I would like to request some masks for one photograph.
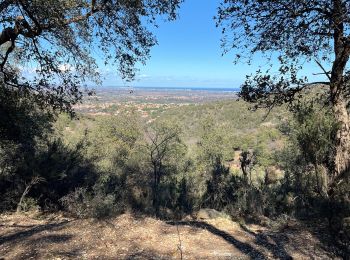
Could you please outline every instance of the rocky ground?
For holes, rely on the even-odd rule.
[[[279,226],[278,230],[257,225],[240,224],[224,218],[202,220],[170,221],[163,221],[148,217],[129,214],[124,214],[109,220],[78,219],[66,218],[61,215],[29,216],[9,214],[0,216],[0,259],[132,259],[332,259],[336,258],[319,238],[325,234],[314,232],[307,224],[294,221],[290,221],[283,226]]]

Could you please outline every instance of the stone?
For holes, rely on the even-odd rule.
[[[212,219],[221,218],[226,216],[225,214],[218,211],[214,209],[206,208],[202,208],[204,209],[200,209],[197,214],[196,217],[197,220],[201,220]]]

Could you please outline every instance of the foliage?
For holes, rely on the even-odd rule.
[[[25,208],[27,201],[35,201],[35,207],[45,210],[63,209],[78,217],[106,218],[128,210],[154,214],[164,218],[180,218],[193,213],[204,207],[216,209],[237,218],[248,217],[258,218],[263,215],[273,218],[282,215],[330,217],[338,212],[341,219],[347,217],[346,182],[333,192],[336,203],[329,204],[325,198],[328,193],[319,188],[324,176],[331,176],[333,146],[332,135],[336,133],[336,125],[329,107],[315,101],[295,104],[292,119],[287,112],[271,113],[265,123],[256,117],[264,115],[241,108],[242,101],[220,102],[170,110],[152,123],[146,122],[136,113],[96,116],[82,115],[74,119],[62,114],[54,124],[52,129],[42,136],[33,138],[34,146],[15,163],[2,164],[1,185],[2,210],[14,210],[32,177],[39,176],[45,180],[32,186],[22,202]],[[13,148],[21,143],[6,146],[4,153],[19,158]],[[173,119],[181,115],[185,124],[192,118],[192,126],[173,123]],[[216,117],[212,114],[200,116],[203,111],[218,111],[223,113]],[[231,132],[217,126],[232,125]],[[333,227],[343,222],[332,219]],[[197,133],[197,140],[193,141],[193,133]],[[190,114],[184,117],[184,110]]]
[[[159,208],[162,201],[166,203],[169,199],[166,197],[174,197],[170,194],[176,191],[171,189],[174,181],[173,176],[169,176],[177,174],[181,169],[181,165],[180,161],[186,153],[186,146],[182,143],[180,135],[181,135],[181,130],[177,125],[171,124],[168,122],[161,122],[153,125],[151,129],[147,130],[147,138],[146,149],[148,156],[148,160],[152,169],[152,179],[153,207],[154,207],[157,215],[159,215]],[[166,176],[170,177],[167,187],[162,185],[162,179]]]
[[[284,165],[285,169],[299,176],[295,178],[301,181],[304,177],[299,175],[308,175],[309,182],[304,184],[300,183],[294,183],[302,190],[305,184],[308,189],[314,189],[313,192],[317,192],[322,196],[327,196],[329,185],[331,179],[334,166],[332,159],[335,151],[334,137],[337,131],[337,125],[329,107],[325,106],[321,107],[321,104],[316,100],[307,100],[309,101],[299,102],[293,106],[294,114],[294,120],[283,125],[283,130],[289,137],[291,145],[286,150],[287,155],[284,157],[287,161]],[[311,177],[314,183],[310,186]],[[292,167],[295,163],[298,167]]]
[[[199,151],[198,152],[199,156],[198,160],[199,160],[207,166],[211,166],[216,164],[218,160],[222,161],[228,159],[230,155],[229,156],[230,151],[230,147],[227,147],[228,140],[229,136],[223,133],[223,128],[218,128],[213,117],[209,117],[204,119],[201,123],[202,129],[200,137],[199,135],[200,141],[198,142],[198,146]]]
[[[95,59],[91,54],[94,47],[100,54],[104,54],[106,64],[110,62],[117,65],[119,73],[123,78],[132,79],[135,74],[135,64],[144,63],[149,56],[150,48],[156,44],[155,36],[145,25],[156,25],[156,16],[164,16],[173,21],[176,17],[176,11],[181,1],[166,1],[162,0],[142,1],[117,1],[113,0],[73,1],[46,1],[41,0],[29,1],[6,1],[0,3],[0,21],[2,29],[0,40],[0,46],[4,47],[0,65],[1,80],[9,91],[15,89],[21,92],[31,92],[41,106],[49,106],[53,108],[72,112],[72,105],[78,102],[82,98],[83,90],[79,87],[88,80],[99,81],[100,74]],[[34,63],[33,77],[28,77],[22,68]],[[20,62],[20,66],[10,60],[11,55],[16,57]]]
[[[307,101],[297,103],[294,107],[294,120],[286,126],[283,127],[283,131],[289,136],[290,144],[280,155],[279,160],[286,173],[279,192],[281,200],[285,202],[283,206],[286,213],[304,217],[309,216],[321,218],[326,218],[329,226],[333,233],[334,241],[343,246],[345,239],[342,235],[345,231],[342,226],[343,219],[350,214],[349,192],[349,180],[345,179],[335,186],[332,185],[333,174],[335,166],[332,159],[335,152],[336,146],[334,137],[337,132],[338,125],[335,121],[334,116],[329,107],[324,105],[317,100],[305,100]]]
[[[232,198],[231,196],[234,196],[234,192],[229,189],[234,188],[230,182],[231,177],[229,174],[229,169],[222,165],[220,158],[217,158],[213,169],[211,174],[212,174],[211,178],[207,182],[207,186],[206,193],[204,196],[204,206],[209,207],[213,207],[219,210],[223,210],[226,207],[231,204]]]
[[[34,153],[29,161],[23,160],[27,170],[16,169],[13,175],[4,178],[4,186],[11,182],[19,186],[15,188],[4,189],[3,198],[12,197],[13,201],[6,208],[15,207],[28,181],[35,175],[41,176],[45,181],[32,187],[27,197],[38,198],[38,204],[41,208],[54,210],[63,207],[79,217],[96,216],[98,210],[103,215],[116,214],[128,209],[156,213],[163,217],[179,216],[186,214],[205,206],[223,210],[235,215],[242,215],[263,210],[258,205],[264,198],[260,182],[264,177],[265,168],[274,164],[273,153],[268,151],[275,142],[280,142],[281,137],[274,125],[280,120],[277,115],[269,116],[270,123],[266,124],[255,117],[253,112],[245,111],[246,107],[241,108],[242,102],[236,100],[231,104],[227,101],[184,108],[173,109],[151,124],[145,122],[135,113],[120,113],[115,116],[90,116],[82,115],[72,120],[69,116],[61,114],[53,125],[54,129],[47,134],[47,138],[35,138]],[[250,171],[251,183],[245,187],[241,186],[245,183],[240,171],[234,171],[227,166],[237,152],[242,152],[243,147],[255,154],[255,164]],[[186,109],[187,116],[191,117],[194,129],[189,129],[187,125],[171,123],[175,116],[185,115],[183,109]],[[215,117],[209,111],[208,116],[198,116],[206,111],[218,110],[223,112],[221,116]],[[231,132],[217,126],[218,124],[235,126]],[[192,132],[197,132],[198,141],[193,148]],[[197,117],[192,117],[191,112],[199,113]],[[189,118],[185,117],[182,123],[187,123]],[[245,124],[237,124],[238,119]],[[7,193],[16,191],[16,195]],[[192,146],[191,150],[186,149]]]
[[[0,116],[1,120],[0,125],[0,142],[9,142],[25,144],[28,146],[32,145],[35,141],[35,137],[44,135],[50,128],[53,118],[48,111],[40,111],[36,105],[35,96],[29,93],[18,91],[9,91],[2,83],[0,86]]]
[[[92,217],[99,219],[113,216],[117,212],[118,208],[116,204],[114,196],[112,194],[104,195],[101,194],[93,195],[88,192],[86,188],[76,188],[75,190],[61,198],[60,201],[66,210],[73,215],[79,218]]]
[[[305,89],[311,85],[323,85],[327,87],[325,94],[329,103],[338,126],[337,133],[334,137],[335,151],[332,159],[334,164],[333,171],[334,178],[330,180],[332,186],[336,186],[338,182],[346,180],[350,170],[350,127],[349,114],[347,109],[349,102],[349,79],[348,62],[350,55],[350,5],[348,1],[336,0],[294,1],[288,4],[285,0],[271,1],[265,0],[261,1],[229,0],[222,3],[218,11],[217,23],[223,27],[224,38],[223,45],[229,49],[241,49],[247,54],[250,61],[253,55],[260,52],[266,56],[269,65],[265,73],[260,68],[255,75],[249,75],[241,90],[240,95],[244,100],[254,103],[256,107],[266,107],[270,109],[277,105],[287,103],[291,105],[294,99],[298,99],[306,94]],[[326,79],[325,82],[308,83],[308,79],[300,75],[305,63],[315,62]],[[273,73],[272,66],[278,59],[279,65],[277,73]],[[245,55],[237,55],[238,59],[245,58]]]

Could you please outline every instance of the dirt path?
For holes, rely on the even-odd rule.
[[[334,258],[322,248],[320,241],[305,228],[297,224],[281,232],[274,232],[260,226],[254,225],[242,226],[235,222],[225,219],[220,219],[204,221],[166,222],[146,217],[136,217],[129,214],[125,214],[111,220],[105,221],[66,219],[62,217],[39,220],[23,216],[7,215],[0,216],[0,259],[117,259],[181,259],[181,252],[184,259],[327,259]]]

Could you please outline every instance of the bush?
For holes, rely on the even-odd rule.
[[[21,209],[23,212],[34,211],[40,211],[40,206],[38,204],[38,200],[30,197],[25,197],[27,198],[24,198],[21,205]]]
[[[119,207],[116,205],[115,200],[115,196],[111,194],[104,196],[100,194],[92,198],[90,205],[89,211],[89,215],[92,217],[99,219],[111,217],[118,213],[118,211]]]
[[[89,206],[88,203],[89,200],[88,195],[86,188],[76,188],[74,191],[61,198],[60,200],[64,208],[70,213],[75,216],[79,218],[83,218],[88,216],[88,210]]]
[[[75,216],[79,218],[93,217],[98,219],[111,217],[121,212],[123,207],[115,202],[116,200],[114,194],[107,194],[107,195],[100,193],[96,194],[92,194],[88,192],[86,188],[78,188],[74,191],[63,197],[60,200],[65,209],[70,213]]]

